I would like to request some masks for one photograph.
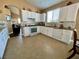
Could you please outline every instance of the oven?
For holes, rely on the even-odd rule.
[[[32,26],[31,28],[30,26],[30,33],[31,37],[32,35],[36,35],[37,33],[37,27],[36,26]]]
[[[37,32],[37,28],[31,28],[31,33],[33,33]]]

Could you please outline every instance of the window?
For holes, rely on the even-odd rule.
[[[58,22],[59,20],[59,18],[60,8],[50,11],[47,12],[47,22]]]
[[[58,22],[59,21],[59,17],[60,9],[56,9],[55,11],[54,9],[53,17],[52,21],[53,19],[53,22]]]
[[[53,17],[53,11],[48,11],[47,14],[47,22],[52,22],[52,17],[53,19],[52,15]]]

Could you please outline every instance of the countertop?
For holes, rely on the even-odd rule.
[[[44,26],[47,27],[58,29],[70,30],[74,30],[73,29],[69,28],[61,28],[50,26]]]
[[[69,30],[74,30],[70,28],[61,28],[50,26],[42,26],[44,27],[48,27],[56,29],[60,29]],[[36,26],[40,26],[38,25],[30,25],[28,26],[21,26],[24,27],[29,27]]]

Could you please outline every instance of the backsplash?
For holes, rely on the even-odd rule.
[[[51,26],[58,27],[58,29],[61,25],[62,24],[63,27],[65,28],[69,28],[74,29],[75,27],[75,22],[62,22],[64,23],[46,23],[45,26]]]
[[[67,28],[70,27],[73,29],[75,28],[75,22],[65,22],[64,21],[63,26]]]

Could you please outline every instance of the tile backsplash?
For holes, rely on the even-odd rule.
[[[73,22],[65,22],[64,21],[63,26],[67,28],[67,27],[71,27],[73,30],[75,27],[75,23]]]
[[[63,22],[61,23],[47,23],[44,25],[49,26],[55,26],[59,28],[61,25],[62,24],[64,28],[69,28],[70,27],[72,29],[76,28],[75,27],[75,22]]]

